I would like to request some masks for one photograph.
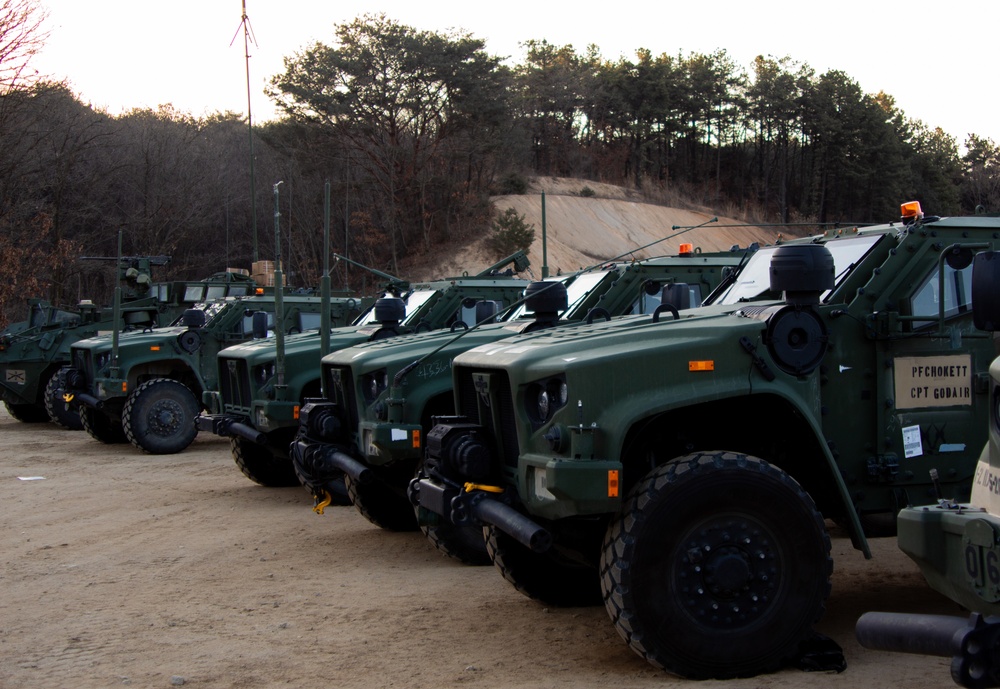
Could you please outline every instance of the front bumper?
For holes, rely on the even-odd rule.
[[[898,544],[901,550],[917,563],[929,586],[970,610],[993,615],[1000,614],[1000,519],[975,506],[951,504],[904,508],[898,515]]]
[[[267,439],[265,434],[259,431],[251,425],[246,417],[237,415],[221,414],[196,416],[195,424],[199,431],[206,431],[222,437],[241,437],[262,445],[266,444]]]
[[[417,424],[407,424],[361,421],[359,425],[360,435],[360,445],[366,462],[372,466],[382,466],[405,460],[419,460],[423,452],[423,428]]]

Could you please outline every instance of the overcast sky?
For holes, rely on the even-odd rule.
[[[994,111],[1000,103],[1000,90],[996,86],[995,32],[1000,24],[1000,3],[996,0],[957,0],[936,4],[869,1],[809,2],[786,0],[692,2],[576,3],[509,0],[500,3],[441,0],[419,3],[408,0],[244,0],[257,45],[250,45],[251,108],[255,122],[272,118],[275,112],[262,90],[270,77],[283,71],[283,60],[317,41],[333,44],[333,27],[367,13],[384,12],[390,19],[424,30],[462,29],[485,41],[488,53],[522,60],[521,41],[542,38],[556,45],[572,44],[581,54],[589,43],[597,45],[605,58],[633,57],[637,47],[668,54],[724,50],[747,71],[756,55],[785,56],[810,65],[819,73],[832,69],[843,70],[868,93],[889,92],[907,116],[944,130],[962,143],[969,132],[1000,142],[1000,121]],[[225,110],[247,113],[247,91],[240,0],[39,0],[48,11],[50,36],[34,67],[54,79],[65,79],[84,101],[116,114],[134,107],[154,107],[168,103],[196,117]]]

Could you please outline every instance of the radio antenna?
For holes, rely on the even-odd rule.
[[[242,0],[242,11],[240,23],[230,45],[231,48],[242,28],[244,40],[246,81],[247,89],[247,117],[249,137],[250,175],[250,194],[253,249],[253,262],[257,262],[259,258],[257,234],[257,222],[255,192],[253,134],[249,64],[250,55],[249,50],[249,43],[258,46],[246,11],[246,0]]]

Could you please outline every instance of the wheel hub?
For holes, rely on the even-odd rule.
[[[149,429],[150,433],[160,436],[169,436],[176,432],[183,417],[183,411],[180,405],[171,400],[159,400],[152,407],[149,414]]]
[[[674,569],[675,584],[681,595],[684,609],[697,623],[719,629],[726,629],[751,623],[766,615],[780,583],[780,557],[774,540],[760,524],[750,519],[720,516],[702,524],[684,539]]]

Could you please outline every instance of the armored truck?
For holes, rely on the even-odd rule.
[[[286,338],[283,358],[279,358],[274,348],[256,342],[228,348],[217,356],[219,389],[206,394],[205,404],[211,413],[198,419],[198,428],[230,438],[233,460],[247,478],[264,486],[298,486],[299,482],[289,457],[289,446],[299,426],[299,412],[306,398],[319,396],[321,392],[320,361],[322,354],[320,332]],[[410,283],[393,278],[386,296],[381,299],[355,325],[333,329],[329,338],[329,352],[363,342],[379,340],[405,333],[464,328],[494,317],[516,301],[528,282],[513,275],[528,268],[526,256],[519,251],[477,275],[446,278],[430,282]],[[509,264],[514,264],[508,272],[499,270]]]
[[[84,429],[94,438],[104,443],[128,442],[150,454],[179,453],[193,441],[197,431],[194,418],[200,415],[202,392],[218,388],[217,353],[225,347],[255,338],[266,339],[278,328],[287,333],[319,328],[322,303],[318,296],[289,293],[282,295],[283,307],[280,318],[276,318],[276,294],[272,293],[223,298],[198,304],[196,308],[187,309],[175,323],[167,327],[82,340],[72,346],[70,366],[64,373],[67,400],[77,406]],[[347,324],[358,316],[360,301],[352,297],[339,297],[330,302],[332,323]]]
[[[501,574],[521,592],[552,605],[603,601],[616,629],[635,652],[670,673],[693,678],[748,676],[776,669],[799,654],[823,612],[831,586],[832,558],[825,517],[842,524],[865,557],[872,556],[863,526],[934,495],[927,471],[937,465],[943,490],[968,496],[990,406],[988,370],[993,344],[974,334],[969,295],[972,253],[1000,246],[1000,218],[924,218],[917,204],[905,204],[902,221],[864,228],[844,228],[758,250],[735,279],[699,309],[679,312],[678,317],[630,319],[540,331],[472,349],[453,360],[457,417],[439,418],[426,439],[427,457],[409,492],[424,522],[484,527],[488,553]]]
[[[0,334],[0,395],[13,418],[29,423],[50,421],[71,429],[81,429],[79,414],[68,409],[62,399],[62,389],[59,370],[69,362],[71,344],[114,328],[114,308],[100,307],[87,299],[74,307],[60,307],[37,298],[28,301],[28,320],[11,325]],[[207,289],[221,295],[247,293],[255,285],[250,279],[236,273],[219,273],[199,282],[151,282],[151,268],[168,264],[168,256],[125,256],[120,259],[87,257],[81,259],[117,261],[121,291],[121,311],[119,327],[124,330],[140,329],[152,325],[167,325],[178,317],[183,310],[202,300]]]
[[[405,492],[424,450],[424,441],[433,416],[454,414],[450,360],[465,350],[540,329],[633,314],[650,314],[672,303],[677,308],[695,307],[757,247],[714,253],[700,253],[688,245],[683,253],[635,262],[612,262],[582,273],[530,285],[520,309],[506,322],[478,327],[471,332],[418,334],[343,349],[323,357],[323,377],[327,385],[327,399],[310,400],[303,409],[299,434],[291,449],[296,472],[321,507],[344,482],[352,503],[367,519],[384,528],[395,530],[417,529],[417,520]],[[480,528],[425,528],[437,546],[450,555],[470,564],[489,564]]]
[[[958,616],[873,612],[864,614],[857,623],[857,637],[862,646],[873,649],[952,657],[951,674],[955,684],[973,689],[1000,686],[1000,656],[995,652],[1000,645],[1000,357],[990,365],[990,412],[986,422],[988,437],[979,458],[969,501],[960,500],[950,491],[936,490],[935,500],[905,507],[898,514],[898,546],[917,563],[931,587],[970,611],[970,615]],[[976,254],[973,266],[972,294],[974,322],[979,329],[992,333],[1000,329],[1000,253],[989,251]],[[940,471],[933,468],[932,482]]]

